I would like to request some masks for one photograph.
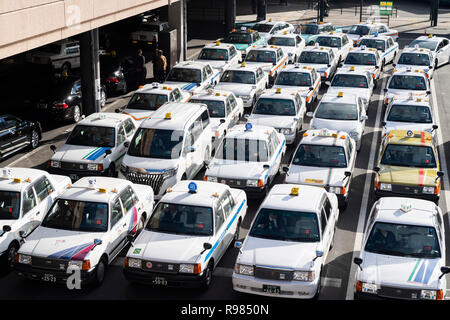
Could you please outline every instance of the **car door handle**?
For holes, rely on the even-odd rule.
[[[123,227],[126,227],[126,223],[125,224],[124,222]]]
[[[37,212],[36,215],[39,215],[40,213],[41,212]]]

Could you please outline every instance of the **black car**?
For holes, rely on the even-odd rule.
[[[135,69],[133,66],[133,61],[131,57],[119,58],[109,53],[100,55],[100,73],[101,81],[102,85],[106,88],[107,95],[118,94],[116,93],[126,94],[129,90],[133,88],[133,84]]]
[[[57,77],[53,77],[47,81],[42,81],[41,84],[36,84],[30,92],[32,97],[26,98],[25,105],[33,109],[31,111],[37,111],[40,116],[50,116],[50,118],[59,121],[64,121],[69,120],[74,122],[78,122],[83,114],[82,105],[81,82],[80,78],[76,76],[61,76]],[[106,90],[102,85],[100,102],[102,109],[106,103]]]
[[[26,147],[30,147],[33,149],[37,147],[42,136],[42,131],[40,123],[36,121],[29,121],[20,119],[13,115],[8,114],[0,116],[0,158],[2,159],[7,156],[12,154],[17,151]]]

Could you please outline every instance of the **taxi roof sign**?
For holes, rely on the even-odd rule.
[[[194,182],[190,182],[188,185],[189,194],[190,193],[197,193],[197,188],[198,190],[197,184]]]
[[[253,127],[251,123],[249,122],[245,124],[245,129],[246,131],[250,131],[252,128]]]
[[[412,209],[412,204],[410,203],[402,203],[400,209],[402,211],[406,213],[407,212],[411,211]]]
[[[165,119],[170,120],[172,118],[172,114],[169,112],[165,114]]]
[[[337,97],[343,97],[343,93],[341,90],[339,93],[338,91]]]
[[[299,192],[299,188],[297,187],[293,187],[291,190],[291,191],[290,195],[294,196],[298,196]]]
[[[276,93],[279,94],[281,93],[281,88],[276,88]]]

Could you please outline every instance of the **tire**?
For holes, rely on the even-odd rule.
[[[208,266],[205,272],[205,275],[200,288],[204,291],[208,290],[212,282],[213,274],[213,262],[211,261],[208,265]]]
[[[80,121],[81,119],[81,110],[79,106],[77,105],[73,107],[73,113],[72,118],[74,123],[76,123]]]
[[[15,255],[17,252],[19,248],[19,244],[16,242],[14,242],[10,244],[7,250],[6,257],[6,265],[8,270],[12,270],[14,265],[14,261]]]
[[[241,220],[239,220],[237,225],[236,230],[233,237],[233,241],[232,242],[238,241],[239,239],[240,228],[241,224]]]
[[[117,176],[114,163],[111,163],[107,171],[106,176],[109,177],[115,177]]]
[[[106,262],[104,256],[99,262],[95,270],[94,286],[99,286],[103,283],[105,275],[106,267]]]
[[[313,297],[314,300],[318,300],[320,295],[321,289],[321,282],[322,274],[322,270],[321,268],[319,275],[319,280],[316,293],[315,294]]]
[[[31,149],[35,149],[39,144],[39,132],[35,129],[34,129],[31,134],[30,137],[30,145]]]

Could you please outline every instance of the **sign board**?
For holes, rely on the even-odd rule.
[[[393,7],[393,2],[391,1],[380,1],[379,12],[380,15],[388,15],[388,16],[392,15],[393,11],[392,9]]]

